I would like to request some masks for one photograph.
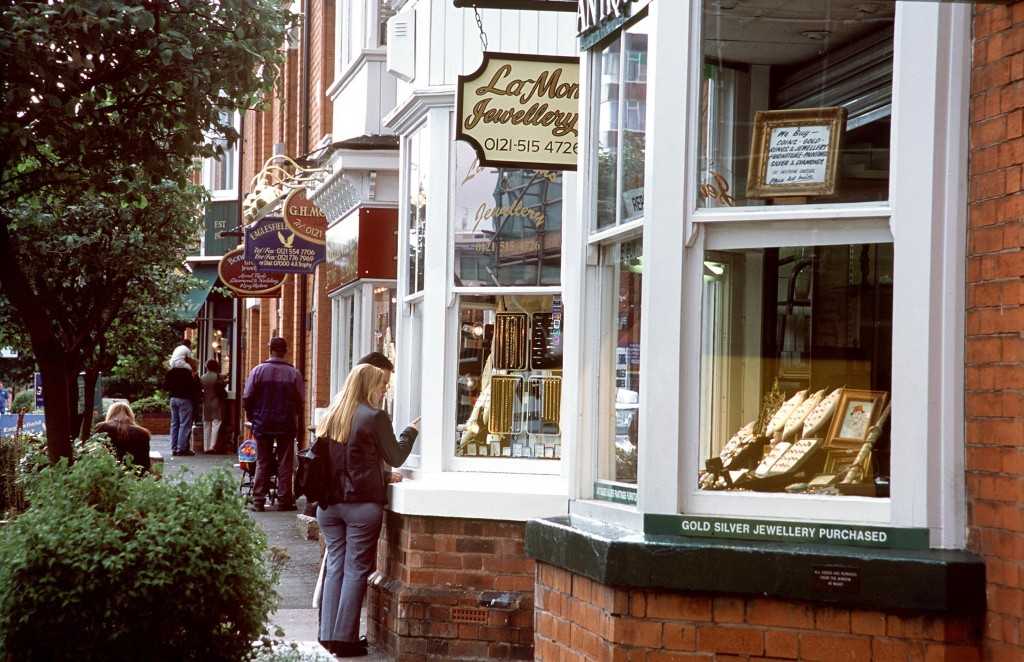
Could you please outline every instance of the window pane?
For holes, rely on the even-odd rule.
[[[705,253],[703,284],[700,441],[703,465],[699,479],[701,488],[873,496],[889,496],[889,398],[892,358],[893,244],[852,245],[713,251]]]
[[[598,229],[616,224],[616,193],[619,150],[618,145],[619,121],[618,113],[620,81],[620,62],[621,40],[617,39],[599,51],[597,60],[599,64],[597,124],[597,179],[596,224]]]
[[[622,212],[621,219],[627,221],[643,215],[644,207],[645,127],[647,85],[646,80],[648,35],[647,30],[648,21],[640,21],[627,29],[624,34],[625,79],[621,91],[623,99],[625,117],[622,127],[622,151],[623,169],[621,189]]]
[[[704,66],[702,71],[698,200],[699,207],[879,201],[888,198],[890,127],[892,88],[894,3],[852,3],[833,0],[796,0],[784,3],[726,3],[704,0],[703,25]],[[753,160],[755,112],[812,109],[822,110],[845,108],[845,123],[837,120],[838,157],[833,166],[821,144],[829,135],[818,111],[812,118],[773,118],[781,123],[775,128],[768,124],[763,138],[769,158]],[[748,193],[748,173],[756,164],[757,179],[777,185]],[[817,183],[829,181],[834,168],[833,193],[826,193]],[[802,138],[792,143],[792,131],[801,126]]]
[[[562,174],[557,171],[547,171],[480,167],[474,150],[465,142],[455,142],[454,198],[455,286],[527,286],[558,285],[560,281],[562,194]]]
[[[409,167],[408,252],[408,293],[412,294],[423,290],[424,274],[425,227],[427,214],[428,164],[430,149],[427,127],[423,127],[412,134],[408,140],[409,156]]]
[[[613,312],[611,319],[613,326],[608,335],[612,340],[610,380],[608,385],[611,401],[603,413],[606,418],[606,429],[598,474],[601,479],[634,484],[637,482],[638,432],[640,392],[640,351],[642,280],[642,238],[607,248],[606,261],[612,263],[614,269],[611,296],[606,298],[606,305],[611,305]]]
[[[456,443],[456,456],[557,459],[561,457],[560,416],[562,373],[562,301],[558,296],[509,296],[487,297],[461,297],[459,311],[459,358],[456,415],[459,422]]]

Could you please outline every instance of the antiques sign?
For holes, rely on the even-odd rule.
[[[751,150],[751,164],[748,172],[747,197],[815,196],[834,195],[841,139],[845,130],[846,109],[841,107],[772,111],[758,111],[755,116]]]
[[[245,228],[244,254],[247,261],[252,263],[257,271],[275,273],[293,273],[306,274],[313,273],[317,264],[323,261],[326,255],[326,242],[317,243],[304,239],[302,235],[291,230],[282,217],[266,216]]]
[[[277,297],[286,274],[282,273],[270,273],[257,271],[255,265],[245,259],[243,248],[239,247],[224,255],[218,265],[218,273],[221,281],[239,297]]]
[[[899,549],[927,549],[929,545],[928,530],[923,528],[899,528],[878,526],[751,519],[741,519],[680,515],[645,515],[644,533],[711,538],[785,542]]]
[[[306,197],[304,189],[298,188],[291,192],[285,200],[283,210],[283,217],[287,228],[306,241],[313,243],[324,244],[326,240],[327,222],[326,214],[321,210]]]
[[[485,52],[482,64],[474,73],[459,77],[457,96],[457,125],[456,138],[470,144],[476,152],[481,166],[565,170],[575,170],[578,149],[579,89],[579,60],[573,57],[541,56],[491,52]]]

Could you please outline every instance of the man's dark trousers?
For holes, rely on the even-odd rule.
[[[295,436],[288,434],[278,435],[256,435],[257,455],[255,482],[253,489],[253,500],[255,505],[264,505],[269,489],[269,479],[272,474],[272,466],[276,461],[277,493],[279,506],[290,506],[294,504],[293,486],[292,481],[295,459]],[[275,456],[274,443],[277,439],[277,447]]]

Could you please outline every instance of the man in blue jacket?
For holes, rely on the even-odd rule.
[[[257,458],[252,510],[259,512],[264,511],[274,462],[276,460],[277,491],[279,503],[278,510],[295,510],[293,486],[296,435],[300,434],[304,395],[303,377],[299,371],[284,359],[288,349],[287,341],[280,336],[270,340],[270,358],[254,367],[247,377],[243,394],[243,405],[257,444]],[[273,448],[277,441],[276,456]]]

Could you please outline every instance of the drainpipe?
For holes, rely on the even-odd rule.
[[[303,16],[301,46],[302,51],[300,89],[301,124],[300,129],[301,152],[305,153],[309,151],[310,128],[310,75],[310,32],[311,0],[303,0]],[[307,322],[309,315],[309,308],[307,304],[308,292],[308,274],[301,274],[299,282],[299,295],[302,313],[299,320],[300,338],[297,350],[298,366],[301,371],[305,371],[307,361],[306,338],[308,333]],[[309,375],[305,375],[307,390],[310,395],[307,399],[308,410],[302,420],[307,421],[312,411],[312,405],[315,401],[315,384],[309,383]],[[305,447],[308,436],[304,429],[299,434],[299,448]]]
[[[240,436],[244,438],[243,411],[241,404],[245,376],[243,371],[246,359],[245,300],[234,296],[235,302],[233,307],[234,319],[234,338],[236,350],[232,368],[235,400],[232,414],[235,423],[233,447],[237,448]],[[236,181],[237,209],[236,228],[243,228],[242,200],[243,196],[243,180],[242,173],[244,166],[245,150],[244,143],[246,110],[239,110],[238,166],[236,170]]]

